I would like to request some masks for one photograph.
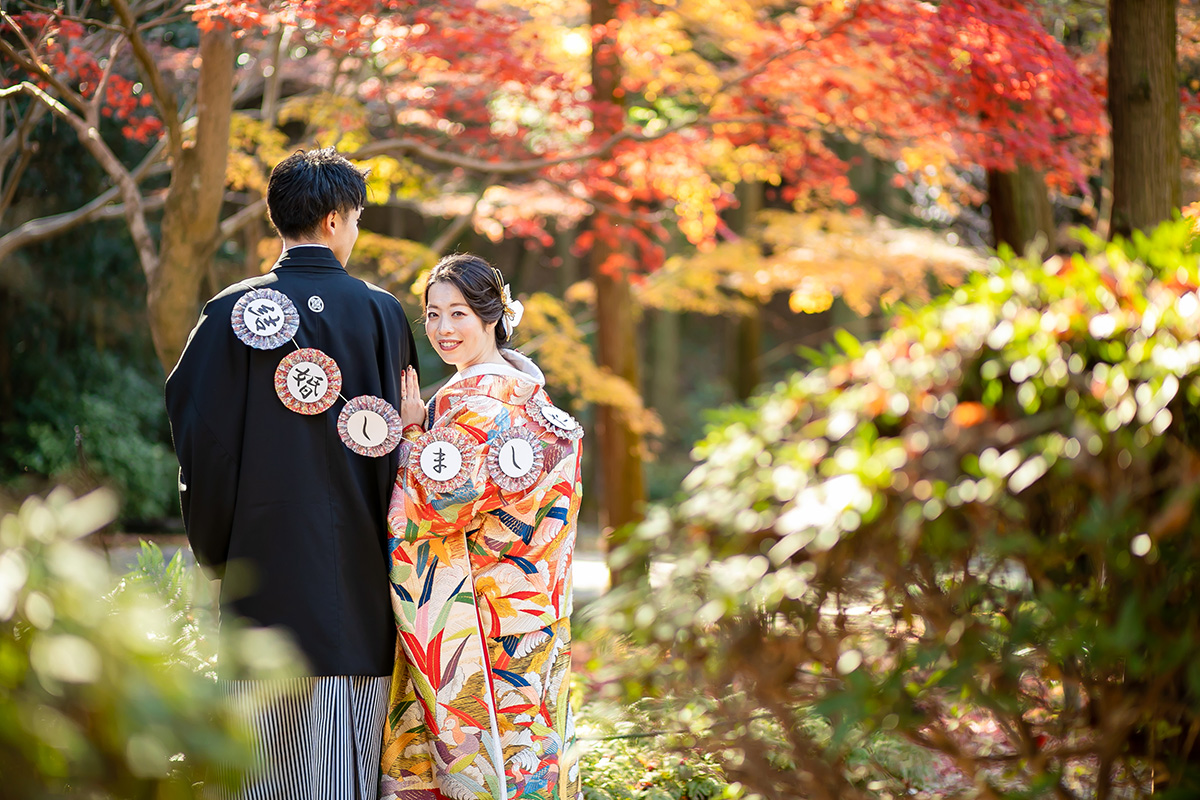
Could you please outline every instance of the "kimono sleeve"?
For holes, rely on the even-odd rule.
[[[185,415],[173,429],[179,463],[179,490],[181,509],[187,535],[197,562],[218,577],[222,577],[228,554],[239,470],[237,460],[226,451],[200,415],[194,412]]]
[[[227,321],[233,299],[217,298],[207,305],[166,385],[166,402],[175,451],[180,464],[179,485],[181,506],[187,537],[199,564],[221,577],[227,557],[240,476],[240,444],[245,424],[245,377],[248,366],[247,348],[235,339]]]

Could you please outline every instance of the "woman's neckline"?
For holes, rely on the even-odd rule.
[[[545,379],[534,363],[527,357],[515,351],[501,352],[504,363],[491,361],[479,363],[463,369],[450,376],[444,386],[450,386],[462,380],[484,375],[499,375],[530,380],[534,381],[540,385],[544,385]]]

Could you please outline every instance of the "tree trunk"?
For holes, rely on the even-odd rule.
[[[7,325],[0,324],[0,421],[8,421],[13,419],[14,383],[12,379],[12,368],[14,343],[9,341]],[[0,287],[0,312],[6,320],[14,319],[17,306],[15,299],[10,300],[10,295],[7,289]]]
[[[1040,234],[1044,237],[1048,254],[1056,251],[1057,247],[1052,207],[1044,177],[1040,172],[1025,164],[1020,164],[1014,172],[987,170],[987,180],[994,246],[998,248],[1003,242],[1018,254],[1023,254]]]
[[[756,303],[749,313],[737,317],[732,320],[733,356],[730,366],[730,380],[736,399],[740,402],[745,402],[751,397],[761,381],[761,374],[759,368],[759,358],[761,351],[762,328],[761,307]]]
[[[1137,229],[1148,229],[1169,218],[1181,200],[1180,117],[1176,59],[1176,0],[1109,0],[1110,40],[1108,55],[1108,108],[1112,129],[1113,205],[1110,235],[1126,235]]]
[[[619,413],[607,406],[600,406],[598,423],[605,494],[602,521],[604,528],[615,528],[640,519],[644,494],[642,464],[639,452],[639,438],[629,427]],[[638,388],[639,382],[638,357],[635,336],[637,328],[629,283],[622,276],[594,275],[597,289],[598,345],[598,363]]]
[[[680,388],[680,342],[681,314],[664,309],[657,309],[653,311],[651,339],[653,346],[652,368],[647,380],[650,405],[655,408],[665,425],[670,429],[679,405]]]
[[[754,297],[747,297],[755,305],[749,314],[732,319],[732,358],[729,364],[729,380],[737,400],[743,402],[749,399],[761,382],[760,358],[762,347],[762,311],[760,301]],[[737,222],[739,234],[748,237],[752,235],[756,218],[763,206],[763,184],[758,182],[739,184],[738,191],[740,205]]]
[[[645,498],[644,480],[638,437],[612,407],[600,406],[596,417],[603,495],[599,505],[601,526],[607,539],[610,553],[622,542],[621,528],[640,519]],[[617,248],[605,237],[598,234],[590,255],[591,276],[596,288],[598,332],[598,364],[639,387],[635,320],[629,284],[624,275],[604,269]],[[593,141],[604,141],[614,135],[623,123],[623,107],[620,88],[621,70],[612,29],[616,3],[612,0],[590,0],[592,31],[608,30],[594,42],[591,63],[594,107]],[[638,567],[620,566],[610,562],[611,582],[615,586],[627,580]],[[597,232],[618,223],[597,210],[590,223]]]
[[[147,276],[150,325],[156,352],[165,370],[169,372],[177,362],[197,317],[200,285],[217,244],[229,146],[234,62],[233,36],[226,26],[217,26],[201,35],[200,48],[201,65],[197,93],[197,129],[194,147],[184,149],[174,169],[162,220],[162,236],[158,266]]]

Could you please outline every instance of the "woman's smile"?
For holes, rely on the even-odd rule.
[[[494,331],[496,323],[485,323],[472,308],[455,285],[447,281],[437,281],[428,287],[425,319],[427,336],[440,357],[460,370],[490,360],[499,360]]]

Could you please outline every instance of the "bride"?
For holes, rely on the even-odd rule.
[[[425,406],[421,403],[416,372],[406,371],[401,415],[405,436],[388,516],[391,557],[391,599],[399,636],[383,755],[381,798],[574,799],[581,795],[569,693],[572,585],[571,568],[580,498],[580,423],[549,400],[540,368],[508,344],[523,311],[498,271],[477,255],[459,254],[442,259],[431,272],[424,297],[426,334],[438,355],[458,370]]]

